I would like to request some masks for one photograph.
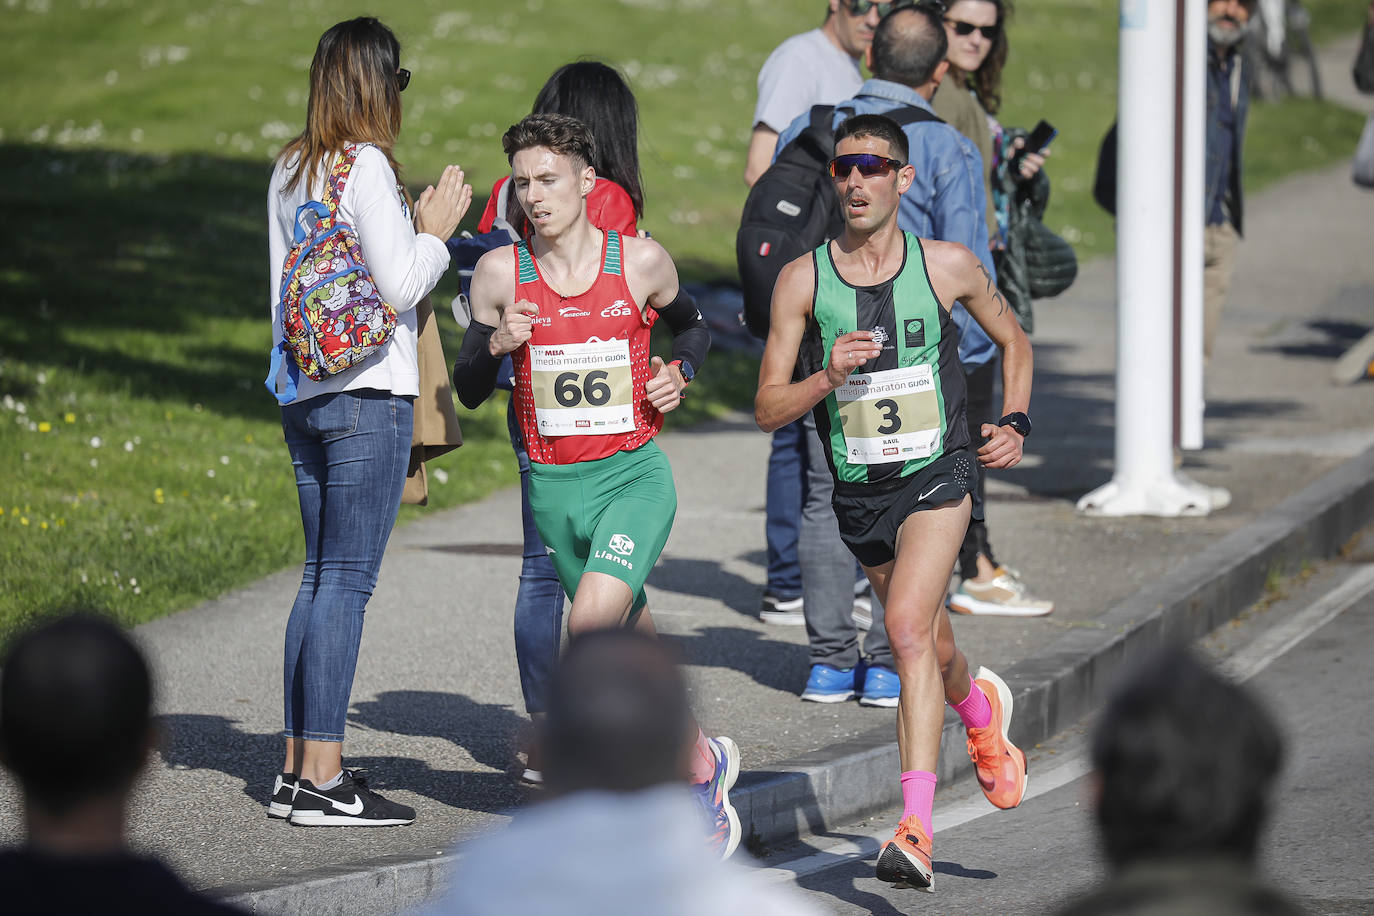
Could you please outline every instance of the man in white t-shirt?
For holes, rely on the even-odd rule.
[[[758,76],[758,98],[744,176],[746,184],[751,186],[772,162],[778,135],[800,114],[819,104],[836,104],[853,96],[864,82],[858,64],[871,42],[879,20],[893,7],[903,5],[910,0],[877,3],[866,0],[828,0],[827,17],[821,27],[788,38],[770,54]]]

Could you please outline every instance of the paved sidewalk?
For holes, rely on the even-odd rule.
[[[239,592],[136,630],[157,665],[164,744],[133,813],[132,834],[139,847],[163,857],[198,887],[291,885],[307,879],[329,882],[389,855],[412,865],[387,898],[393,906],[422,896],[435,874],[421,865],[527,798],[504,774],[524,718],[514,664],[510,617],[520,559],[518,492],[510,489],[469,507],[437,513],[395,533],[369,613],[349,718],[346,761],[367,768],[373,783],[420,813],[411,828],[372,830],[301,829],[265,819],[263,803],[280,762],[280,644],[299,573],[287,570]],[[1035,428],[1023,466],[991,479],[990,531],[999,555],[1019,568],[1036,591],[1058,603],[1054,616],[1031,621],[955,618],[957,637],[972,662],[1015,674],[1018,691],[1073,645],[1104,645],[1139,603],[1197,573],[1198,556],[1216,557],[1273,524],[1275,506],[1344,465],[1353,468],[1330,493],[1355,492],[1374,446],[1374,383],[1333,389],[1326,379],[1332,359],[1374,324],[1374,261],[1367,252],[1374,196],[1356,192],[1344,165],[1287,182],[1247,202],[1249,228],[1208,387],[1207,449],[1189,456],[1184,469],[1199,481],[1232,489],[1233,506],[1204,520],[1090,519],[1075,514],[1074,500],[1111,477],[1115,347],[1112,263],[1091,262],[1065,297],[1037,304]],[[896,772],[883,763],[893,741],[893,711],[799,703],[808,663],[803,630],[762,626],[754,616],[763,580],[763,474],[769,440],[741,415],[659,439],[674,464],[680,506],[672,538],[650,581],[650,605],[660,630],[689,660],[695,707],[708,732],[733,735],[744,751],[743,797],[760,837],[784,836],[785,822],[821,824],[833,816],[826,768],[838,760],[870,759],[886,792],[895,793]],[[12,786],[0,782],[0,845],[17,840],[20,821]],[[1267,565],[1232,569],[1231,601],[1259,585]],[[1069,674],[1050,674],[1065,711],[1088,694]],[[263,897],[264,910],[309,910],[289,894]],[[1328,533],[1360,526],[1327,506],[1321,524]],[[1290,548],[1318,553],[1330,546],[1316,536]],[[801,796],[786,774],[810,767]],[[1035,721],[1052,728],[1056,717],[1033,705]],[[945,750],[952,765],[962,753],[962,742]],[[1300,505],[1289,514],[1317,517]]]

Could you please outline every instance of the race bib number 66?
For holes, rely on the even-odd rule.
[[[530,345],[531,378],[537,428],[540,434],[546,436],[597,435],[632,431],[635,427],[633,407],[633,383],[628,340],[614,339],[609,341],[545,346]]]
[[[939,451],[941,444],[939,403],[931,366],[921,365],[906,368],[851,375],[846,383],[835,391],[844,437],[847,461],[852,464],[881,464],[929,457]]]

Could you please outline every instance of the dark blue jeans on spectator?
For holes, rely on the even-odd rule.
[[[765,531],[767,551],[767,579],[765,593],[785,601],[802,595],[801,567],[798,557],[798,546],[805,489],[804,459],[806,451],[804,423],[800,419],[774,430],[766,480]]]
[[[307,555],[301,584],[287,623],[284,656],[284,712],[286,737],[343,742],[346,716],[358,655],[365,609],[375,587],[384,551],[396,518],[406,478],[413,428],[413,400],[383,391],[366,389],[321,395],[281,407],[284,435],[296,476]]]
[[[554,567],[534,522],[529,501],[530,464],[512,404],[507,411],[508,433],[519,464],[523,529],[523,558],[514,616],[514,633],[518,672],[527,712],[533,715],[546,710],[545,693],[560,650],[565,596]]]

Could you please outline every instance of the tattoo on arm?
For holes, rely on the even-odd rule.
[[[998,309],[997,316],[999,317],[1006,311],[1006,304],[1000,292],[995,286],[992,277],[985,267],[980,262],[978,269],[986,279],[986,290],[992,293],[993,298],[998,304]]]

